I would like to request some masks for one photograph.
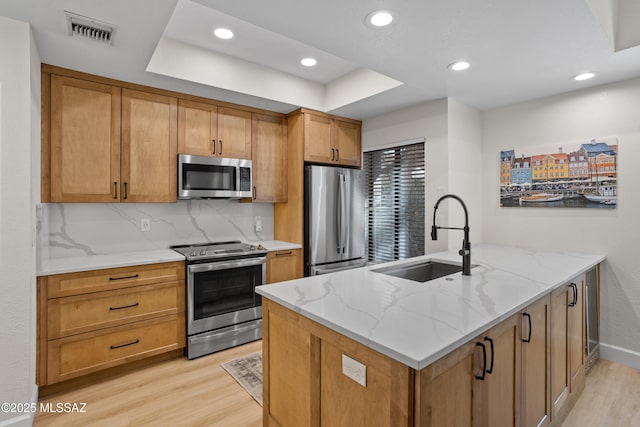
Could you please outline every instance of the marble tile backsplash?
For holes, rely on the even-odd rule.
[[[165,249],[172,245],[226,240],[263,241],[273,239],[273,205],[260,203],[241,203],[235,200],[219,199],[181,201],[176,203],[100,204],[43,204],[38,207],[38,250],[40,259],[46,259],[160,249]],[[150,219],[150,231],[141,232],[141,221],[144,217]],[[256,217],[261,217],[263,231],[255,232]]]

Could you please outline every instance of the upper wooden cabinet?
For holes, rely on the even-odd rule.
[[[276,203],[287,202],[287,119],[254,113],[252,120],[252,141],[251,145],[252,155],[253,190],[253,201]]]
[[[304,112],[304,161],[361,167],[361,126],[359,122],[343,120],[333,117]]]
[[[251,112],[194,101],[180,99],[179,103],[178,124],[178,152],[184,154],[230,158],[251,159],[251,129],[252,117]]]
[[[50,202],[111,202],[119,200],[120,175],[121,107],[121,89],[118,87],[60,76],[52,75],[50,82],[50,120],[43,114],[43,121],[50,123],[50,152],[44,153],[50,155]],[[43,182],[43,191],[48,186],[49,182]],[[42,166],[45,170],[49,164]]]
[[[170,97],[64,76],[43,73],[43,171],[42,200],[46,202],[171,202],[176,201],[177,99]]]
[[[122,154],[121,158],[123,187],[121,197],[125,202],[175,202],[177,194],[176,180],[177,168],[177,99],[161,95],[122,89]]]

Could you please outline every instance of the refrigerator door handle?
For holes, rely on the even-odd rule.
[[[346,175],[340,173],[339,180],[340,191],[340,196],[339,231],[339,253],[344,254],[346,245],[348,224],[347,200],[348,196],[347,191],[347,186]]]
[[[338,177],[338,184],[337,205],[336,210],[337,232],[337,253],[339,254],[341,253],[342,237],[342,220],[343,206],[342,202],[343,194],[343,175],[339,174]]]

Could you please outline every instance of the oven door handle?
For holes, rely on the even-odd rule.
[[[266,257],[259,257],[257,258],[219,262],[215,262],[200,264],[188,265],[188,273],[198,273],[212,271],[246,267],[252,266],[256,266],[266,264]]]

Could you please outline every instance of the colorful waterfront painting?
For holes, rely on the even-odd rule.
[[[617,205],[617,157],[618,147],[617,138],[609,137],[593,139],[588,141],[570,142],[545,146],[530,147],[504,150],[500,152],[500,207],[591,208],[614,209]]]

